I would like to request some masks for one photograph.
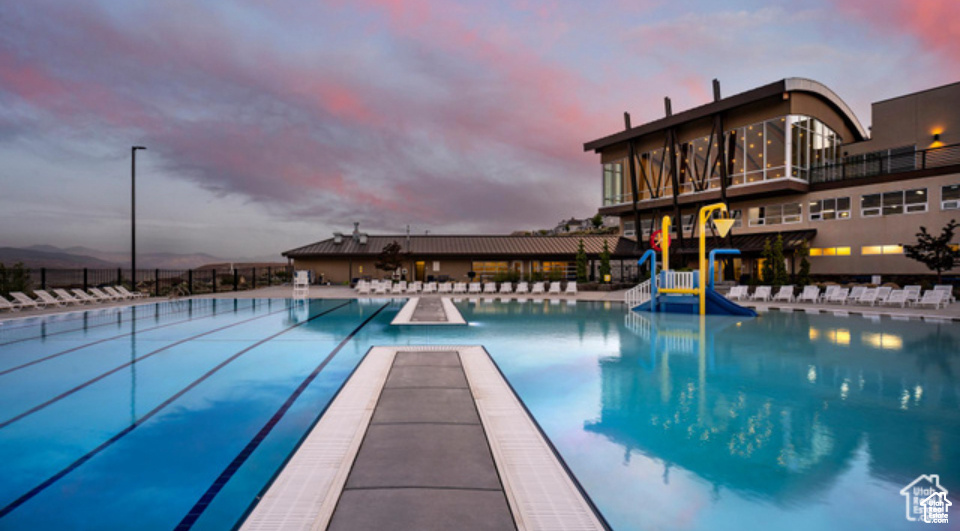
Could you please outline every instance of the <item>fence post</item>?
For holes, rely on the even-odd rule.
[[[233,290],[234,292],[238,291],[238,287],[239,273],[238,269],[234,269],[233,274],[234,272],[233,281]]]
[[[191,269],[189,270],[188,271],[188,289],[191,295],[194,291],[193,288],[193,270]]]
[[[922,158],[921,169],[926,169],[926,162],[927,150],[923,150],[922,153]]]
[[[211,270],[212,286],[212,293],[217,293],[216,285],[217,281],[217,272],[215,268]]]
[[[122,270],[123,269],[119,268],[117,270],[117,285],[121,285],[122,283]]]
[[[256,278],[257,280],[256,272],[256,268],[254,267],[253,266],[251,275],[252,279],[252,289],[255,290],[256,288]]]
[[[155,296],[159,297],[159,269],[155,269]]]
[[[83,290],[86,292],[88,288],[88,269],[84,267],[83,272]]]
[[[267,270],[267,287],[272,286],[272,267],[268,267]]]
[[[46,290],[46,268],[41,268],[41,288],[42,290]]]

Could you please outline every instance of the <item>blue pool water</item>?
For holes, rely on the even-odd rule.
[[[901,489],[921,474],[938,474],[942,486],[954,493],[960,489],[960,388],[955,372],[960,354],[960,325],[771,312],[754,319],[637,314],[626,317],[620,303],[458,302],[469,327],[389,326],[402,302],[315,300],[306,305],[283,300],[196,300],[4,322],[0,332],[0,529],[229,528],[237,523],[366,352],[373,345],[483,344],[614,529],[910,529],[922,524],[907,521]]]

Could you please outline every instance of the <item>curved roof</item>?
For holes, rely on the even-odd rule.
[[[830,105],[847,124],[857,137],[853,141],[861,141],[867,138],[866,132],[849,106],[830,89],[816,81],[803,78],[785,78],[785,79],[703,105],[625,130],[584,144],[584,151],[599,150],[625,141],[697,120],[744,106],[771,97],[776,97],[788,92],[805,92],[818,97]]]

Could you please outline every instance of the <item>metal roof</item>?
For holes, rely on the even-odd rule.
[[[633,256],[635,245],[633,241],[617,236],[585,235],[560,236],[458,235],[413,235],[409,236],[403,235],[368,235],[366,244],[360,244],[347,233],[338,245],[332,238],[283,252],[283,256],[291,258],[352,256],[375,256],[382,252],[385,246],[395,241],[401,245],[403,252],[421,256],[524,257],[575,255],[581,239],[584,243],[585,250],[588,255],[598,255],[602,252],[603,242],[607,242],[611,256]]]
[[[771,245],[779,233],[783,239],[783,247],[785,251],[797,249],[816,235],[816,229],[776,232],[769,232],[731,236],[731,243],[728,248],[738,249],[744,253],[755,253],[763,250],[765,240],[770,239]],[[678,250],[683,254],[699,254],[699,238],[685,239],[683,247]],[[726,248],[722,240],[708,235],[706,242],[707,252],[715,248]]]

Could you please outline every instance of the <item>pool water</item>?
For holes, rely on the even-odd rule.
[[[483,344],[613,529],[904,529],[922,525],[906,519],[906,501],[899,491],[921,474],[938,474],[941,485],[952,492],[960,488],[960,387],[954,374],[960,353],[960,324],[773,312],[751,319],[628,314],[619,303],[518,302],[457,302],[469,326],[389,326],[403,301],[192,300],[4,322],[0,332],[0,529],[231,528],[240,520],[372,345]]]

